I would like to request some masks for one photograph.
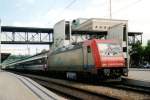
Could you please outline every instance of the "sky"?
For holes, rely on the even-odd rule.
[[[78,18],[109,18],[109,0],[0,0],[0,18],[2,21],[2,25],[11,26],[16,26],[37,27],[44,27],[53,28],[53,25],[57,22],[63,19],[68,20],[70,20]],[[117,19],[128,20],[128,30],[131,31],[139,32],[143,32],[143,44],[145,45],[148,39],[149,40],[150,38],[150,28],[149,30],[150,24],[150,14],[149,12],[150,8],[149,3],[150,5],[150,0],[111,0],[112,4],[112,17],[113,19]],[[9,45],[4,45],[2,49],[7,51],[24,50],[27,52],[27,49],[23,49],[27,47],[25,46],[21,48],[21,46],[17,46],[18,48],[10,50],[12,47]],[[37,51],[38,46],[37,45],[33,51]],[[48,46],[43,46],[43,48],[48,48]],[[32,47],[33,46],[29,46],[28,47]]]

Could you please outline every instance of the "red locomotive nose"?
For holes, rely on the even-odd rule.
[[[99,60],[99,64],[97,64],[97,67],[104,67],[102,68],[107,67],[105,68],[112,67],[125,67],[125,61],[123,55],[122,50],[119,44],[111,42],[100,42],[102,43],[97,43],[97,47],[98,51],[97,54],[98,52],[99,57],[96,58]]]
[[[101,63],[102,65],[100,66],[105,67],[124,67],[125,65],[124,66],[124,61],[123,57],[101,57]]]

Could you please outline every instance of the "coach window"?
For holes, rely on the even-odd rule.
[[[90,46],[87,46],[87,52],[90,53],[91,51],[91,50]]]

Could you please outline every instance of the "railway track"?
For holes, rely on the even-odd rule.
[[[63,80],[59,79],[55,79],[47,77],[40,76],[28,74],[23,74],[23,75],[31,78],[40,84],[48,88],[59,92],[63,94],[68,95],[74,98],[79,99],[84,99],[89,100],[94,99],[92,100],[107,99],[122,99],[129,100],[148,99],[150,98],[150,90],[148,89],[144,89],[140,87],[135,87],[123,84],[105,84],[94,85],[90,84],[82,83],[71,81]]]
[[[71,81],[59,80],[60,79],[55,79],[44,77],[35,76],[36,75],[34,75],[25,74],[23,75],[31,78],[37,82],[38,83],[48,88],[63,94],[67,95],[76,99],[80,99],[89,100],[93,99],[95,100],[99,100],[103,99],[102,100],[106,99],[107,100],[112,99],[116,100],[116,98],[109,96],[101,94],[95,92],[89,91],[85,89],[79,88],[78,87],[73,85],[75,83]],[[69,85],[68,83],[69,81]],[[72,83],[72,87],[71,85]]]
[[[126,90],[137,92],[141,93],[150,94],[150,87],[141,86],[130,84],[120,82],[118,83],[111,83],[101,84],[104,86],[108,86],[109,87],[121,89]]]

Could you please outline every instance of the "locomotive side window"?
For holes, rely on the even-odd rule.
[[[90,53],[91,53],[91,49],[90,46],[87,46],[87,52]]]

